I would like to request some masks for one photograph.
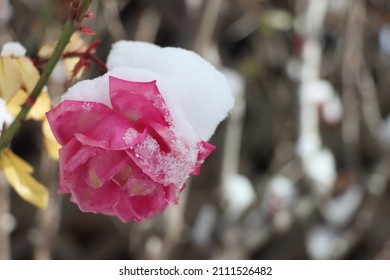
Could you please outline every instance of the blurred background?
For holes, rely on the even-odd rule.
[[[236,104],[229,117],[218,128],[211,141],[217,148],[203,166],[201,174],[189,181],[177,206],[172,206],[152,220],[123,224],[116,218],[80,212],[67,196],[57,196],[58,166],[43,150],[40,124],[32,121],[25,122],[22,129],[12,143],[12,149],[35,166],[35,175],[51,192],[49,208],[45,211],[38,210],[18,197],[14,191],[3,186],[0,197],[0,257],[14,259],[390,259],[390,95],[390,0],[133,0],[103,1],[94,0],[91,7],[95,17],[85,22],[97,35],[83,37],[89,44],[96,38],[103,40],[96,53],[104,62],[113,42],[123,39],[150,41],[162,46],[182,47],[196,51],[227,75],[236,97]],[[0,46],[9,41],[20,41],[27,49],[27,55],[34,58],[43,44],[57,39],[65,22],[70,1],[36,0],[0,0]],[[68,81],[53,78],[47,86],[55,104],[60,95],[72,84]],[[99,67],[93,66],[83,74],[82,79],[94,77],[101,74]]]

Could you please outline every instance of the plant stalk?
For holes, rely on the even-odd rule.
[[[91,0],[85,0],[80,3],[79,9],[79,18],[74,18],[74,16],[70,16],[63,29],[62,33],[54,51],[37,83],[35,87],[26,101],[23,105],[21,110],[9,127],[4,131],[2,133],[0,139],[0,153],[10,144],[13,138],[21,126],[23,120],[24,120],[40,94],[43,88],[46,84],[55,66],[60,59],[66,46],[67,46],[73,33],[77,31],[80,21],[83,17],[91,2]]]

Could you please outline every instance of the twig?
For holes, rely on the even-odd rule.
[[[360,131],[359,127],[360,123],[360,110],[359,97],[356,91],[356,84],[360,69],[361,69],[364,31],[365,15],[365,3],[361,0],[355,0],[352,4],[346,30],[346,42],[342,70],[343,95],[342,98],[344,109],[344,115],[342,125],[342,134],[346,161],[347,167],[352,173],[354,180],[358,180],[359,176],[360,162],[359,144],[360,138]]]
[[[7,29],[7,22],[9,19],[11,14],[11,10],[9,1],[7,0],[0,0],[0,11],[2,11],[3,15],[4,16],[0,17],[0,47],[4,43],[10,40],[11,38]]]
[[[361,69],[360,78],[357,79],[357,84],[359,88],[361,94],[362,100],[362,110],[363,116],[372,136],[377,137],[378,133],[382,120],[378,101],[377,96],[377,91],[373,77],[368,68],[367,62],[362,58],[361,65]]]
[[[167,229],[163,241],[163,245],[160,252],[159,259],[172,259],[174,250],[180,241],[185,228],[185,212],[187,204],[188,196],[188,187],[181,194],[179,204],[175,206],[171,206],[167,211],[165,216],[167,219]]]
[[[90,65],[90,60],[94,63],[100,68],[101,72],[105,73],[107,72],[107,68],[105,64],[99,57],[94,54],[94,50],[92,51],[87,50],[87,51],[82,52],[76,51],[63,54],[62,57],[63,59],[72,58],[80,58],[81,64],[80,62],[80,67],[87,67],[87,69]],[[39,66],[42,65],[47,64],[50,59],[48,58],[41,58],[39,59],[34,59],[33,62],[35,66]],[[77,64],[73,72],[77,72],[73,74],[76,76],[78,71],[77,66]],[[100,44],[100,41],[94,41],[99,44]]]
[[[103,6],[103,12],[107,23],[107,27],[113,39],[116,41],[127,38],[126,37],[126,32],[124,27],[120,19],[118,8],[117,1],[101,1],[101,2]]]
[[[42,155],[39,177],[42,179],[40,181],[48,187],[50,191],[50,200],[46,211],[37,211],[37,240],[33,240],[35,241],[34,259],[51,259],[53,246],[60,223],[61,209],[61,199],[57,193],[57,189],[56,187],[58,183],[56,174],[58,174],[58,164],[53,164],[53,161],[45,154]]]
[[[143,12],[139,20],[139,21],[135,36],[135,40],[143,41],[148,42],[154,42],[156,38],[159,28],[161,20],[161,16],[159,12],[159,11],[152,7],[150,7]]]
[[[244,85],[239,85],[243,88],[240,88],[240,92],[235,93],[236,97],[235,104],[227,120],[227,124],[223,156],[224,159],[222,163],[221,173],[222,181],[232,174],[237,174],[239,170],[239,164],[241,148],[241,141],[243,130],[243,120],[245,112],[246,103],[245,96],[245,89]]]
[[[368,190],[369,192],[364,203],[356,216],[354,224],[342,233],[340,237],[338,238],[336,247],[337,251],[331,256],[335,259],[340,259],[352,249],[364,236],[366,232],[372,224],[375,213],[379,206],[379,202],[383,200],[385,191],[386,191],[390,175],[389,171],[390,167],[390,156],[388,153],[377,166],[375,170],[368,179],[367,184]]]
[[[194,50],[203,56],[206,50],[210,47],[210,43],[215,29],[218,17],[219,12],[223,2],[220,0],[215,0],[211,1],[206,1],[206,5],[202,20],[199,29],[197,37],[194,46]]]
[[[300,111],[299,119],[300,125],[299,138],[297,144],[298,153],[302,160],[303,166],[307,166],[311,164],[312,155],[320,151],[321,147],[321,137],[319,131],[319,118],[317,105],[312,102],[312,95],[317,93],[307,90],[307,87],[313,83],[320,82],[321,50],[321,38],[323,25],[328,5],[328,1],[322,0],[309,0],[305,18],[304,45],[302,55],[302,62],[301,79],[298,92]],[[310,146],[309,151],[307,146]]]
[[[7,219],[9,215],[10,207],[10,190],[9,186],[2,173],[0,173],[0,259],[7,260],[5,259],[10,259],[11,255],[10,242],[10,232],[7,223]]]

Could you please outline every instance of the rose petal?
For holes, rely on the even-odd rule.
[[[130,160],[117,175],[113,179],[121,188],[126,190],[129,196],[126,200],[122,199],[116,207],[117,214],[123,222],[128,222],[133,219],[139,221],[143,218],[152,218],[158,212],[162,211],[170,204],[176,204],[178,201],[178,196],[184,186],[179,188],[173,185],[165,186],[154,181],[148,176],[136,165]]]
[[[157,188],[162,187],[160,184],[154,181],[137,166],[133,161],[129,159],[126,164],[123,164],[116,174],[112,179],[119,187],[126,191],[129,196],[141,196],[148,195],[154,192]]]
[[[201,141],[199,145],[199,150],[198,157],[196,165],[194,169],[190,175],[192,176],[196,176],[199,175],[201,168],[206,158],[214,151],[216,147],[213,145],[205,141]]]
[[[75,176],[70,176],[67,174],[78,173],[72,175],[78,175],[79,172],[74,172],[80,165],[85,164],[97,149],[97,148],[82,145],[80,142],[73,138],[65,145],[59,150],[60,181],[59,193],[66,193],[70,192],[76,179]],[[81,179],[85,178],[86,174],[82,174]]]
[[[103,118],[109,115],[114,111],[104,104],[93,102],[86,102],[65,100],[46,114],[49,123],[54,135],[59,143],[59,144],[64,145],[71,140],[75,133],[84,133],[95,127],[98,122]]]
[[[127,223],[134,220],[137,222],[141,221],[143,217],[142,217],[138,215],[137,214],[133,208],[132,202],[131,201],[128,197],[122,196],[119,200],[112,208],[114,214],[112,215],[117,215],[122,222]]]
[[[64,170],[70,173],[75,171],[79,166],[86,163],[89,159],[95,155],[98,148],[94,147],[86,146],[79,143],[76,139],[73,139],[65,145],[60,151],[60,164]]]
[[[71,190],[72,195],[71,200],[76,203],[83,212],[101,213],[111,215],[115,215],[114,207],[121,199],[124,195],[123,191],[110,181],[109,181],[100,188],[96,189],[90,187],[85,184],[80,184],[75,188]]]
[[[82,146],[81,150],[84,150],[84,153],[91,153],[87,160],[82,161],[75,171],[70,172],[65,162],[65,167],[60,161],[60,167],[62,187],[61,192],[70,192],[72,201],[78,204],[82,211],[109,214],[113,215],[113,205],[119,201],[120,197],[127,194],[122,190],[111,180],[121,168],[128,158],[124,152],[119,151],[117,152],[107,151],[97,148],[87,150],[86,146]],[[70,157],[72,161],[76,161],[75,157]],[[72,140],[73,143],[78,142]],[[84,159],[87,157],[83,156]]]
[[[93,188],[99,188],[119,172],[124,164],[128,161],[128,157],[125,152],[121,151],[109,151],[101,149],[97,149],[94,154],[88,161],[85,167],[85,170],[78,171],[83,173],[85,177],[84,181]]]
[[[169,126],[164,117],[169,115],[164,106],[164,102],[159,92],[155,81],[149,82],[132,82],[120,79],[110,76],[109,81],[110,98],[114,110],[121,113],[129,120],[133,122],[145,117],[163,125]]]
[[[75,133],[75,137],[83,144],[101,148],[107,150],[122,150],[131,148],[136,143],[142,140],[146,136],[146,132],[139,133],[131,123],[125,118],[119,114],[111,114],[104,117],[92,128],[90,130],[83,133]]]
[[[120,219],[124,222],[129,222],[132,220],[139,222],[145,218],[149,219],[155,216],[158,212],[162,212],[166,208],[168,204],[164,197],[164,193],[162,187],[156,192],[147,196],[135,196],[127,198],[123,197],[114,207],[116,213]]]
[[[179,199],[179,195],[182,191],[185,188],[186,184],[184,184],[180,187],[178,187],[172,184],[170,184],[164,188],[165,195],[165,199],[171,204],[177,204]]]

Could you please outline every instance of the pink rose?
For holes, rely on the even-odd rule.
[[[70,193],[72,201],[76,203],[82,211],[118,216],[123,222],[140,221],[144,218],[151,218],[171,204],[177,204],[180,192],[184,189],[186,178],[199,174],[202,164],[215,147],[200,137],[174,96],[182,87],[169,76],[165,77],[144,69],[135,69],[127,67],[116,67],[98,79],[79,82],[65,94],[63,102],[46,114],[55,137],[62,147],[59,153],[60,175],[59,193]],[[217,71],[209,65],[207,70]],[[196,59],[202,59],[196,55]]]

